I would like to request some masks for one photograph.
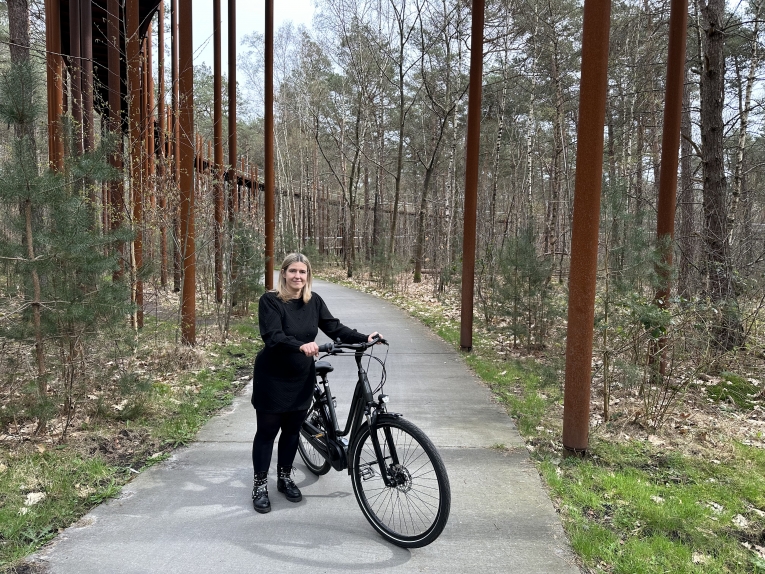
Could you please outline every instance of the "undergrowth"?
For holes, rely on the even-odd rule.
[[[630,420],[625,424],[630,433],[602,432],[614,425],[593,428],[586,458],[564,457],[561,443],[563,402],[563,365],[560,353],[523,357],[506,352],[501,334],[475,326],[472,351],[463,355],[466,362],[487,385],[512,416],[563,520],[563,525],[584,571],[596,573],[641,574],[673,573],[716,574],[765,572],[765,452],[760,444],[748,445],[718,432],[714,440],[699,429],[693,449],[675,449],[671,440],[661,440]],[[423,291],[414,296],[404,291],[391,291],[359,282],[340,281],[387,299],[423,322],[455,348],[459,348],[459,318],[453,303],[440,301]],[[717,383],[706,386],[706,401],[720,405],[720,421],[734,409],[751,409],[758,389],[744,377],[725,372]]]
[[[172,448],[191,442],[200,428],[217,411],[230,403],[249,377],[253,359],[261,343],[256,328],[257,320],[249,317],[232,327],[232,336],[225,344],[213,343],[194,350],[177,347],[138,346],[138,354],[144,368],[122,375],[130,378],[131,396],[118,404],[93,398],[88,410],[83,412],[64,442],[53,443],[27,438],[21,443],[0,442],[0,572],[12,572],[19,561],[75,522],[93,507],[118,494],[122,486],[146,468],[167,457]],[[178,367],[178,363],[193,352],[192,368],[186,372]],[[158,334],[150,328],[141,336],[149,340]]]

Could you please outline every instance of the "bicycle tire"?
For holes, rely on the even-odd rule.
[[[398,485],[386,486],[380,474],[380,469],[371,439],[368,424],[362,427],[354,444],[352,456],[352,482],[355,496],[363,513],[372,526],[386,539],[395,545],[407,548],[417,548],[430,544],[441,534],[448,520],[451,498],[449,481],[445,466],[433,443],[416,425],[403,418],[387,418],[378,423],[377,431],[382,452],[390,472],[397,478]],[[397,468],[391,470],[390,457],[390,447],[384,431],[387,427],[390,431],[399,461]]]
[[[310,472],[318,476],[326,474],[331,468],[330,462],[315,448],[307,438],[311,433],[305,422],[301,427],[298,439],[298,451],[302,460]],[[306,421],[310,421],[315,426],[323,430],[325,424],[320,412],[313,402],[306,416]]]

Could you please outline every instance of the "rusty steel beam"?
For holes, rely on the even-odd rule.
[[[679,159],[680,131],[684,78],[688,13],[688,0],[670,0],[669,40],[663,127],[657,223],[657,239],[661,248],[664,267],[659,269],[660,287],[655,297],[660,306],[666,306],[670,293],[670,278],[669,270],[673,263],[672,242],[674,235],[678,167]]]
[[[110,162],[117,172],[122,174],[123,164],[122,152],[123,148],[121,109],[122,102],[121,93],[120,60],[120,0],[107,0],[108,74],[108,82],[109,92],[108,99],[109,111],[108,126],[115,139],[113,152],[110,157]],[[121,175],[109,184],[109,193],[108,208],[110,219],[110,227],[115,230],[122,226],[125,208],[123,179]],[[124,271],[125,249],[124,242],[119,241],[116,247],[120,257],[119,266],[114,275],[115,280],[123,276]]]
[[[158,111],[157,113],[159,123],[158,130],[159,161],[158,166],[158,176],[162,184],[159,188],[159,206],[160,212],[159,216],[160,242],[160,284],[163,289],[167,287],[168,267],[167,240],[167,213],[166,188],[167,184],[165,180],[166,174],[166,161],[168,156],[166,148],[167,113],[165,103],[165,68],[164,64],[165,52],[165,5],[164,0],[159,5],[158,28]]]
[[[571,249],[563,426],[563,446],[568,454],[583,454],[588,449],[589,429],[589,414],[594,308],[598,250],[598,241],[605,114],[606,106],[611,0],[585,0],[583,32],[579,114],[577,145],[575,189]]]
[[[59,172],[63,170],[64,150],[61,125],[60,121],[63,114],[63,72],[64,64],[61,55],[61,32],[60,3],[55,0],[45,0],[46,42],[46,62],[48,109],[48,155],[50,168]]]
[[[229,190],[229,221],[233,222],[235,217],[234,194],[236,190],[237,137],[236,123],[237,119],[236,100],[236,0],[228,0],[228,104],[229,108],[228,127],[228,143],[230,175],[229,179],[231,186]]]
[[[81,155],[83,151],[82,129],[83,125],[82,92],[82,69],[81,46],[81,31],[80,0],[69,0],[70,45],[69,54],[71,110],[73,122],[74,153]]]
[[[81,77],[83,128],[83,148],[86,153],[94,150],[95,140],[94,109],[93,49],[93,21],[91,0],[81,0],[80,9],[81,54],[82,58]],[[90,195],[91,201],[95,199],[93,188]]]
[[[223,145],[222,124],[223,120],[222,109],[222,31],[221,0],[213,0],[213,26],[214,62],[213,70],[214,78],[213,144],[214,153],[213,186],[214,218],[214,263],[215,285],[215,298],[218,303],[223,302],[223,251],[222,247],[224,202],[223,151]]]
[[[274,146],[274,109],[273,86],[273,70],[274,12],[274,5],[273,0],[265,0],[265,106],[264,141],[264,202],[265,254],[265,286],[267,290],[273,290],[274,252],[275,218],[274,205],[275,201]]]
[[[195,205],[194,184],[194,130],[193,69],[192,0],[180,0],[178,45],[179,59],[179,125],[181,134],[180,141],[180,215],[183,279],[181,302],[181,321],[182,343],[193,346],[196,341],[195,292],[196,265],[195,246],[195,230],[194,209]]]
[[[134,234],[133,247],[133,265],[136,272],[140,270],[143,264],[143,205],[142,174],[143,168],[141,127],[142,129],[141,92],[139,19],[139,0],[126,0],[125,8],[128,93],[129,152],[130,180]],[[135,326],[140,329],[143,325],[143,285],[141,280],[136,276],[133,288],[133,301],[136,305]]]
[[[686,43],[688,14],[688,0],[671,0],[670,4],[667,73],[665,89],[665,97],[657,217],[657,243],[661,252],[662,264],[656,268],[659,285],[655,297],[656,304],[662,308],[667,308],[671,290],[671,268],[673,264],[673,250],[677,187],[677,179],[685,72]],[[662,337],[651,349],[651,361],[658,359],[659,372],[664,376],[666,369],[666,338]]]
[[[173,125],[172,129],[173,163],[173,176],[176,187],[180,186],[180,142],[179,117],[179,81],[178,58],[178,0],[171,0],[171,54],[172,60],[171,64],[172,86],[172,115]],[[178,293],[181,289],[182,271],[182,264],[180,248],[180,230],[179,207],[175,204],[172,208],[173,216],[172,221],[174,238],[173,245],[173,264],[174,268],[173,279],[173,291]]]
[[[229,166],[229,225],[234,226],[236,219],[236,195],[238,191],[238,183],[236,167],[238,150],[237,149],[237,141],[236,72],[236,0],[228,0],[228,97],[229,113],[228,122]],[[231,254],[231,269],[230,276],[233,284],[238,273],[238,259],[234,243],[230,246]],[[231,293],[231,306],[237,305],[236,292]]]
[[[148,188],[152,219],[156,216],[156,167],[155,144],[155,122],[154,111],[155,105],[153,67],[153,29],[151,21],[148,26],[146,41],[147,49],[145,63],[147,71],[145,75],[146,81],[145,91],[147,95],[146,102],[146,116],[147,120],[146,147],[147,169],[146,187]],[[149,232],[148,253],[149,259],[153,261],[154,255],[154,233],[152,225]]]
[[[460,349],[468,351],[472,350],[473,311],[474,299],[474,281],[476,246],[477,191],[478,185],[482,84],[484,12],[485,5],[484,0],[473,0],[472,5],[470,79],[468,99],[468,108],[466,154],[463,238],[463,252],[461,310]]]
[[[150,188],[152,201],[154,201],[154,177],[156,172],[155,151],[155,123],[154,112],[155,104],[154,89],[153,66],[153,53],[152,26],[150,22],[147,33],[146,74],[146,82],[147,104],[146,108],[147,124],[147,130],[146,139],[147,147],[146,154],[148,162],[147,167],[148,181]]]

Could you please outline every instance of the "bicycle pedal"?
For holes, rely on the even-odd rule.
[[[360,470],[360,475],[363,481],[364,480],[368,480],[374,477],[375,473],[374,469],[370,466],[366,466],[361,469]]]

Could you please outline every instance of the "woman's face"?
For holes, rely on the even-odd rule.
[[[308,270],[306,264],[298,262],[294,262],[287,267],[287,269],[283,271],[286,281],[286,285],[289,291],[295,296],[299,296],[300,292],[307,282],[308,274]]]

